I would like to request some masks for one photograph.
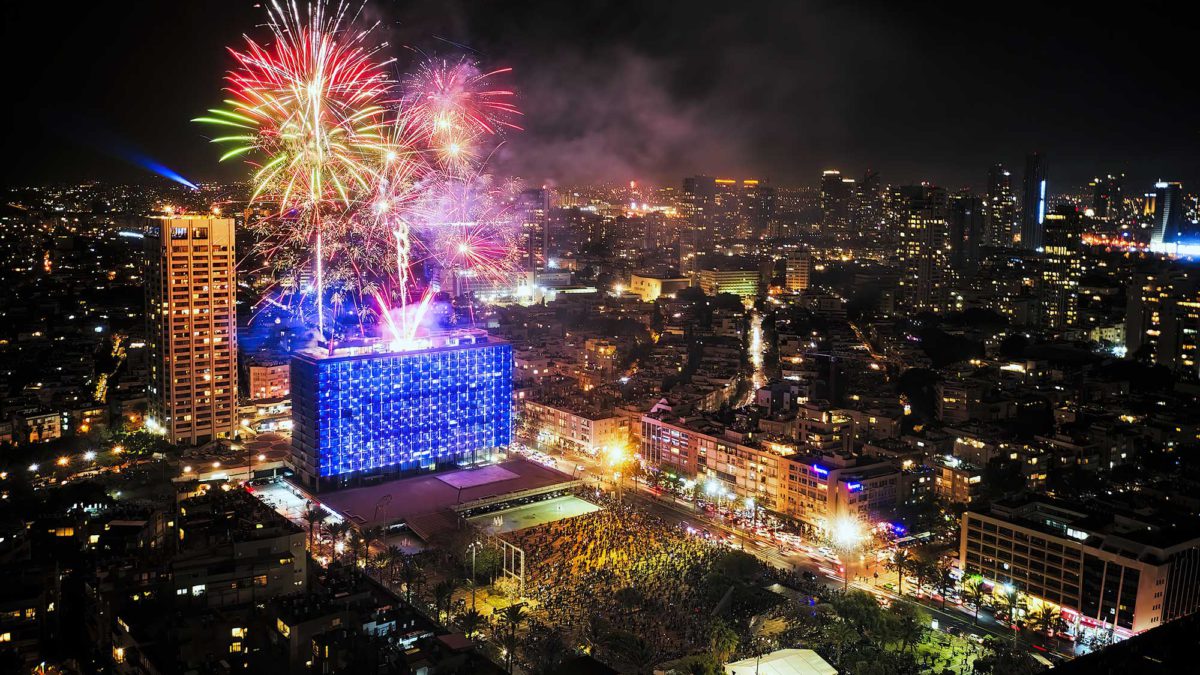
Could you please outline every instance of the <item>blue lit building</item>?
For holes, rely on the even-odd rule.
[[[510,345],[478,329],[419,338],[402,350],[381,342],[330,351],[316,348],[298,351],[291,363],[291,393],[293,400],[292,456],[299,482],[313,490],[359,485],[365,477],[398,477],[403,474],[486,461],[496,449],[505,448],[511,441],[513,356]]]

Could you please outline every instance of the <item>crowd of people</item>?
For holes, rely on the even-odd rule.
[[[664,654],[683,654],[703,644],[713,603],[704,599],[702,582],[723,550],[706,540],[687,534],[678,523],[670,523],[629,502],[618,501],[607,494],[589,491],[584,497],[605,507],[598,511],[509,534],[510,541],[525,551],[527,570],[526,589],[545,623],[579,635],[584,641],[597,615],[619,624],[621,629],[654,639]]]

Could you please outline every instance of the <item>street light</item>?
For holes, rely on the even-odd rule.
[[[472,556],[471,594],[471,607],[473,613],[476,609],[476,588],[477,584],[476,575],[476,556],[478,548],[482,543],[478,541],[474,541],[468,546],[471,550]]]
[[[863,541],[865,537],[861,523],[856,519],[846,514],[835,518],[830,525],[830,538],[834,548],[839,551],[839,556],[842,560],[843,566],[844,588],[848,589],[850,553],[854,551]]]

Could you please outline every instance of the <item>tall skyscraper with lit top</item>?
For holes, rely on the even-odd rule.
[[[235,257],[234,219],[194,215],[178,215],[150,219],[145,229],[145,295],[150,368],[148,427],[163,433],[172,443],[195,445],[233,436],[236,426],[238,375],[236,360]]]
[[[291,392],[293,403],[292,462],[301,484],[314,490],[352,486],[369,476],[397,477],[410,472],[477,463],[491,459],[493,451],[507,447],[511,440],[513,359],[511,345],[480,330],[461,330],[419,338],[401,348],[381,342],[328,350],[317,348],[302,350],[292,357]]]

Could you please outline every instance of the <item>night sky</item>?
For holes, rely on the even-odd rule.
[[[477,2],[372,0],[367,12],[384,23],[378,35],[405,64],[414,50],[454,54],[458,44],[470,46],[486,66],[511,66],[527,131],[512,135],[496,160],[496,170],[552,183],[634,179],[676,185],[685,174],[703,173],[766,178],[779,185],[815,185],[820,169],[837,167],[855,174],[875,167],[888,183],[928,180],[951,187],[982,187],[988,165],[1001,160],[1019,175],[1024,153],[1035,149],[1047,154],[1051,190],[1074,190],[1097,172],[1127,172],[1127,190],[1142,190],[1158,177],[1183,180],[1189,189],[1200,181],[1200,100],[1195,83],[1196,38],[1178,3],[1130,3],[1118,11],[1100,3],[979,3],[719,2]],[[260,37],[262,11],[246,0],[125,2],[8,2],[2,11],[7,73],[4,184],[20,185],[72,179],[143,180],[150,174],[124,158],[144,154],[194,180],[239,177],[242,166],[219,166],[201,127],[188,121],[221,101],[221,78],[230,61],[223,46],[236,44],[244,31]]]

